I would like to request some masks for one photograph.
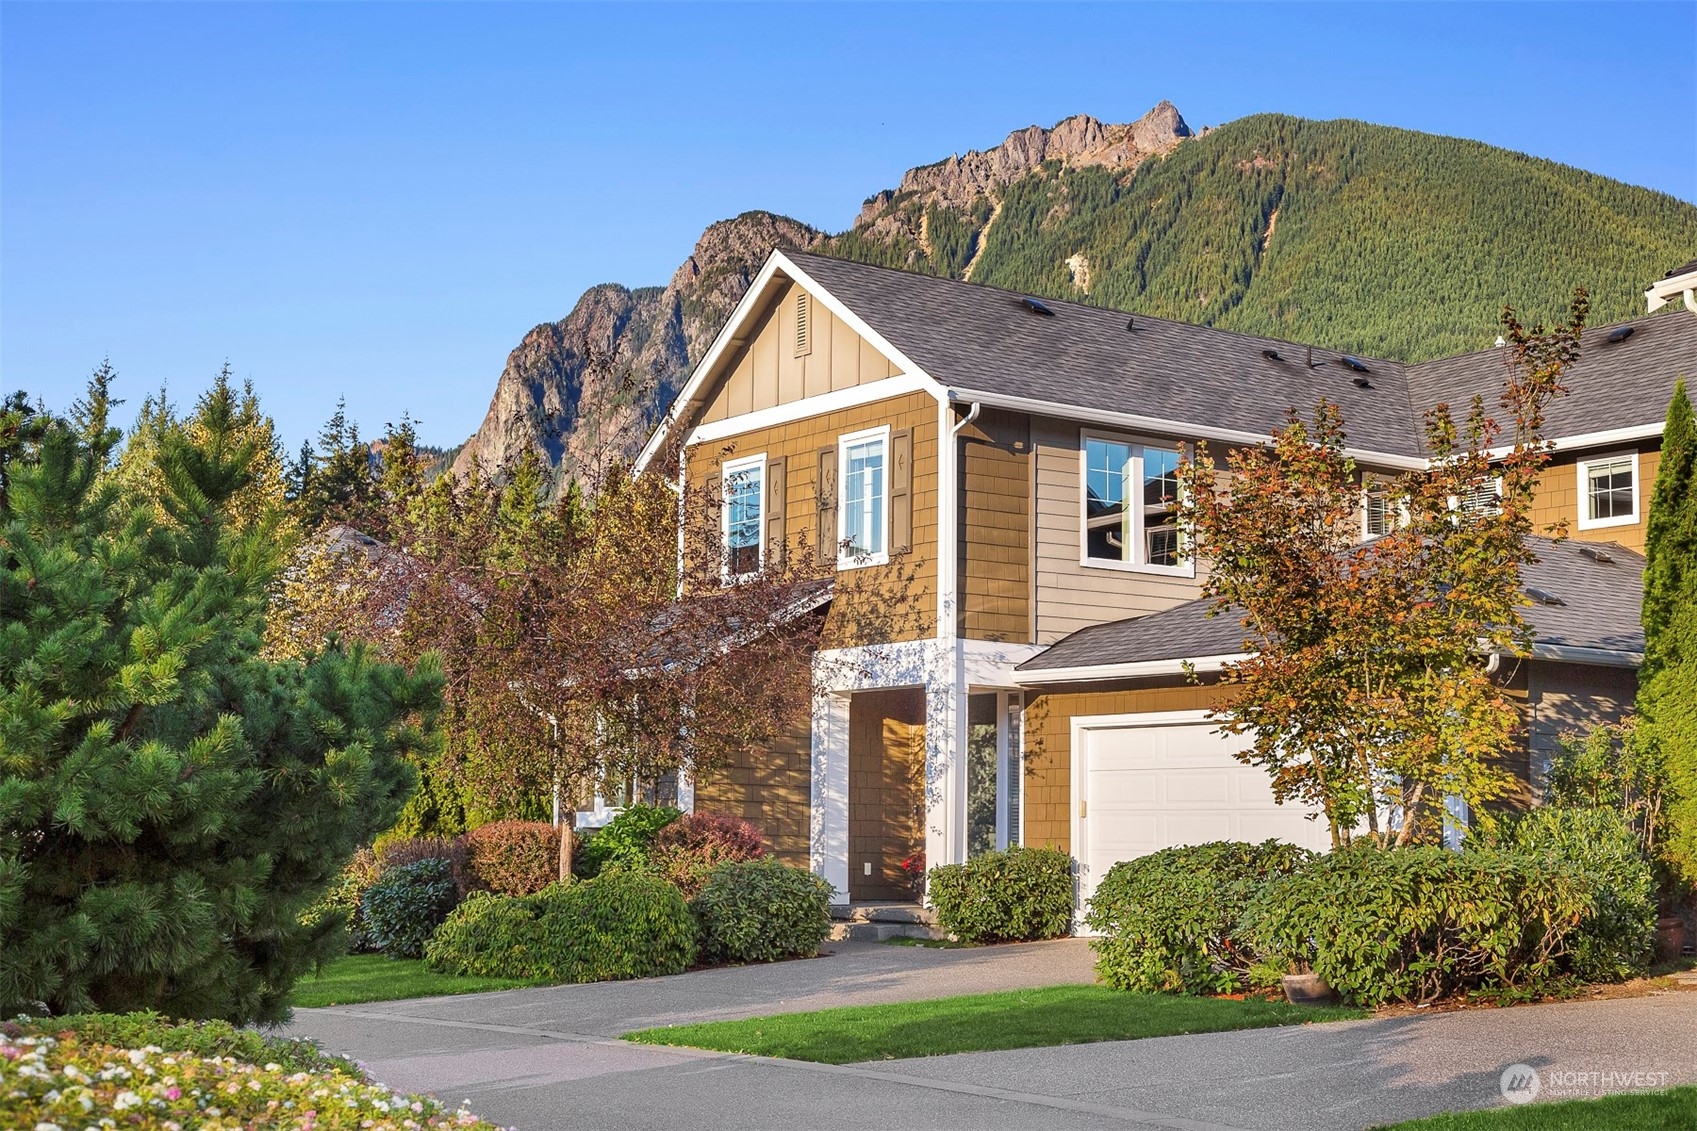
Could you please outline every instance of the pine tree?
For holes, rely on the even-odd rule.
[[[108,425],[108,383],[97,374],[73,424],[53,417],[27,435],[9,411],[0,427],[9,491],[0,505],[0,1012],[156,1009],[175,1016],[279,1020],[296,977],[341,947],[339,922],[302,926],[299,915],[318,898],[357,846],[393,821],[414,783],[406,758],[430,749],[441,684],[439,668],[425,660],[414,673],[333,647],[301,661],[269,663],[258,658],[267,592],[280,556],[274,513],[236,516],[264,452],[234,396],[208,397],[192,424],[160,423],[143,478],[160,486],[151,499],[107,469],[119,433]]]
[[[1677,385],[1666,419],[1659,469],[1653,493],[1646,536],[1645,592],[1642,617],[1646,640],[1637,706],[1649,740],[1658,743],[1668,771],[1670,800],[1665,842],[1668,861],[1684,883],[1697,886],[1697,425],[1683,379]]]

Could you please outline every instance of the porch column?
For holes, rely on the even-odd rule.
[[[955,641],[939,642],[929,668],[926,684],[925,846],[927,868],[964,861],[964,837],[965,759],[960,755],[965,748],[966,711],[964,706],[960,651]]]
[[[849,781],[849,699],[845,694],[819,691],[813,695],[811,722],[811,761],[810,868],[836,888],[831,902],[846,905],[849,901],[848,803]]]

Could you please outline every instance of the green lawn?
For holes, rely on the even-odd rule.
[[[321,976],[305,976],[297,983],[291,1001],[294,1006],[304,1008],[489,991],[539,984],[531,981],[510,979],[457,976],[430,972],[422,960],[393,960],[380,955],[350,955],[327,964]]]
[[[1687,1086],[1660,1092],[1636,1092],[1596,1098],[1500,1107],[1481,1111],[1453,1113],[1397,1124],[1392,1131],[1688,1131],[1697,1125],[1697,1087]]]
[[[1366,1016],[1365,1010],[1337,1007],[1299,1007],[1280,1002],[1248,1001],[1126,993],[1099,986],[1071,985],[1038,989],[963,996],[908,1003],[841,1008],[744,1020],[653,1028],[626,1034],[624,1039],[643,1043],[679,1045],[827,1063],[844,1063],[979,1051],[1060,1045],[1339,1020]]]

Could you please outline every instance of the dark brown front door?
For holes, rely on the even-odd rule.
[[[855,901],[908,901],[916,898],[914,886],[901,867],[903,860],[923,851],[925,716],[925,698],[921,688],[857,693],[851,696],[849,738],[849,828],[850,900]]]

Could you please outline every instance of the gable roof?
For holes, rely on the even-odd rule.
[[[1050,317],[1028,310],[1020,293],[804,253],[788,253],[790,258],[961,399],[1047,404],[1075,413],[1136,415],[1182,428],[1204,425],[1260,439],[1284,423],[1290,406],[1309,413],[1322,395],[1342,408],[1352,448],[1405,456],[1420,455],[1414,416],[1401,363],[1363,357],[1368,373],[1351,370],[1336,351],[1313,350],[1313,368],[1307,364],[1308,348],[1294,343],[1052,299],[1040,300]],[[1356,377],[1366,378],[1370,388],[1356,386]]]
[[[954,399],[1168,434],[1258,443],[1284,423],[1291,408],[1306,415],[1322,396],[1342,409],[1351,454],[1407,467],[1423,460],[1423,413],[1440,402],[1463,414],[1476,394],[1496,411],[1503,378],[1503,351],[1492,349],[1412,365],[1387,359],[1354,358],[1366,371],[1353,368],[1341,353],[1281,340],[1059,300],[1034,302],[1018,292],[796,251],[773,251],[637,459],[639,471],[659,449],[671,428],[702,400],[776,288],[791,280],[801,284],[904,372]],[[1658,431],[1678,375],[1697,376],[1697,319],[1673,312],[1586,330],[1581,357],[1564,379],[1570,393],[1550,405],[1546,437],[1605,443]],[[1630,329],[1625,340],[1609,342],[1611,332]]]
[[[1539,559],[1523,568],[1522,585],[1560,598],[1561,605],[1534,603],[1522,612],[1533,632],[1534,656],[1578,658],[1590,652],[1598,662],[1612,655],[1617,663],[1637,663],[1645,647],[1640,615],[1643,597],[1644,556],[1613,544],[1530,537]],[[1200,598],[1154,614],[1087,627],[1069,635],[1015,669],[1028,675],[1020,683],[1040,683],[1047,673],[1238,655],[1244,651],[1245,630],[1230,610],[1211,616],[1212,600]]]
[[[1573,437],[1645,426],[1659,432],[1678,376],[1697,377],[1697,320],[1683,310],[1647,316],[1616,325],[1585,328],[1578,360],[1562,375],[1567,394],[1550,402],[1544,434],[1551,437]],[[1446,402],[1457,416],[1465,415],[1475,395],[1481,396],[1488,410],[1497,408],[1502,390],[1506,350],[1496,348],[1407,366],[1407,379],[1411,397],[1420,410]],[[1629,330],[1622,340],[1610,342],[1610,336]]]

